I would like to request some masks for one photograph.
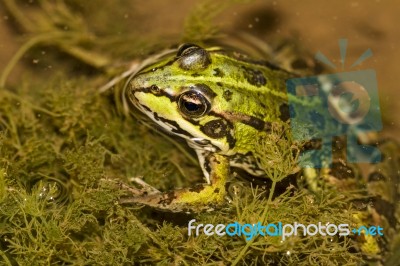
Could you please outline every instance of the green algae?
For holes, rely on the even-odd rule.
[[[188,237],[187,222],[195,218],[199,223],[226,224],[236,221],[240,223],[274,222],[291,223],[295,221],[306,224],[317,221],[335,223],[351,223],[354,211],[349,203],[350,198],[334,190],[317,196],[304,189],[290,187],[282,194],[248,186],[242,197],[233,197],[233,202],[214,212],[194,214],[166,214],[138,206],[120,206],[117,199],[130,194],[125,186],[130,185],[129,177],[141,177],[148,183],[161,190],[167,190],[176,187],[187,187],[201,181],[201,171],[189,152],[183,152],[184,144],[174,141],[147,126],[134,116],[124,114],[113,92],[102,94],[98,92],[98,86],[121,71],[121,62],[142,57],[151,51],[183,40],[200,42],[218,34],[213,19],[226,8],[240,1],[227,1],[210,13],[211,1],[202,1],[187,18],[182,36],[149,38],[133,34],[121,37],[113,33],[117,27],[119,31],[130,29],[121,15],[121,5],[107,5],[108,12],[92,12],[95,2],[80,8],[79,1],[55,2],[40,1],[27,13],[38,19],[39,23],[31,23],[20,2],[6,0],[10,12],[29,37],[2,76],[0,94],[0,259],[7,265],[43,265],[56,264],[99,265],[129,265],[133,263],[199,265],[224,265],[235,260],[244,265],[270,264],[321,265],[353,265],[361,262],[361,254],[352,251],[352,242],[348,238],[305,237],[297,236],[284,241],[277,237],[258,237],[249,242],[244,237],[206,236]],[[6,86],[7,76],[25,52],[36,54],[35,47],[51,47],[77,60],[72,62],[67,60],[56,76],[32,79],[29,73],[13,89]],[[294,166],[287,156],[275,158],[265,142],[258,153],[262,162],[262,154],[269,154],[264,159],[266,164],[272,159],[276,159],[277,167],[282,170],[273,182],[279,182]],[[92,71],[74,72],[73,68],[82,63],[90,66]],[[284,146],[287,142],[277,142],[277,147]],[[95,23],[104,20],[110,23]],[[91,28],[91,22],[98,27]]]

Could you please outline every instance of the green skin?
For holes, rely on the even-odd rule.
[[[257,62],[235,52],[228,52],[219,48],[204,49],[193,45],[183,45],[176,54],[171,55],[160,61],[141,70],[131,78],[127,94],[132,103],[155,122],[169,132],[186,139],[190,147],[195,149],[206,180],[209,185],[203,185],[193,191],[181,190],[149,197],[137,198],[135,202],[144,203],[162,209],[173,211],[181,211],[185,209],[204,209],[212,203],[218,203],[223,200],[225,192],[225,183],[231,166],[241,168],[254,176],[262,176],[264,173],[253,158],[252,153],[255,149],[257,137],[261,134],[271,134],[272,124],[282,124],[288,121],[287,113],[285,80],[294,75],[265,62]],[[198,113],[195,108],[201,109]]]

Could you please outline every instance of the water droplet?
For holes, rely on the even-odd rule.
[[[35,64],[39,63],[39,59],[33,59],[32,63],[33,62]]]

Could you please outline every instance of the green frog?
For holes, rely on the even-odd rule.
[[[290,130],[275,130],[289,127],[290,115],[288,104],[288,95],[285,81],[297,76],[293,71],[289,71],[263,60],[255,60],[234,50],[220,47],[203,48],[194,44],[183,44],[178,49],[164,53],[153,61],[147,60],[145,65],[130,77],[124,94],[135,107],[150,118],[157,125],[169,133],[185,140],[196,153],[207,183],[198,185],[193,188],[181,189],[163,193],[153,190],[140,197],[135,197],[126,201],[140,203],[170,211],[201,210],[222,202],[226,193],[225,187],[231,168],[239,168],[256,177],[265,177],[265,169],[255,157],[254,152],[259,145],[260,137],[279,134],[278,138],[289,139]],[[316,178],[316,171],[308,169],[305,176]],[[297,104],[315,104],[315,108],[320,107],[320,103],[300,102]],[[299,167],[293,167],[293,173],[298,171]]]
[[[290,141],[290,115],[285,81],[299,75],[292,69],[288,71],[277,65],[261,60],[255,60],[232,49],[217,47],[204,48],[194,44],[185,44],[152,59],[148,59],[144,65],[129,78],[124,93],[129,102],[165,131],[185,140],[196,153],[204,175],[205,183],[193,187],[161,192],[139,181],[146,189],[142,192],[136,192],[134,197],[120,199],[120,203],[137,203],[172,212],[211,210],[225,201],[227,184],[233,168],[240,169],[255,177],[266,178],[265,165],[262,165],[255,155],[261,137]],[[400,210],[398,202],[400,193],[399,188],[392,185],[400,181],[398,167],[400,162],[399,147],[396,143],[389,141],[382,144],[388,152],[381,163],[372,168],[366,179],[359,178],[357,167],[346,163],[342,160],[334,161],[331,168],[325,168],[320,171],[307,167],[303,172],[311,189],[318,190],[318,183],[325,182],[333,184],[339,189],[345,189],[349,187],[366,187],[368,191],[367,204],[362,204],[360,216],[355,218],[361,225],[373,220],[373,224],[385,224],[389,228],[399,228]],[[365,236],[359,248],[365,253],[373,256],[379,253],[380,246],[373,237]],[[338,140],[333,152],[344,154],[345,150]],[[294,166],[288,170],[288,174],[295,174],[301,168]],[[310,143],[301,143],[299,147],[310,146]],[[374,209],[374,204],[380,208],[379,212]],[[369,142],[365,136],[363,142]]]
[[[260,135],[272,134],[273,128],[287,125],[289,118],[285,80],[293,76],[293,74],[265,61],[257,61],[237,52],[215,47],[205,49],[193,44],[184,44],[176,51],[143,68],[131,77],[126,92],[127,97],[133,105],[166,131],[186,140],[189,146],[195,150],[206,182],[192,188],[176,190],[165,193],[156,193],[131,199],[132,202],[142,203],[169,211],[196,210],[206,209],[224,200],[226,183],[232,167],[239,168],[256,177],[262,177],[265,173],[255,158],[253,152],[258,144],[257,140]]]

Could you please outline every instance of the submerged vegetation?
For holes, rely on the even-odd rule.
[[[226,264],[233,261],[245,264],[346,265],[361,262],[361,254],[355,252],[350,239],[318,236],[298,236],[282,241],[280,237],[257,237],[247,242],[244,236],[224,237],[200,235],[188,237],[187,222],[195,218],[199,223],[226,224],[236,221],[240,223],[291,223],[295,221],[305,224],[320,222],[352,224],[355,211],[350,203],[352,196],[331,189],[320,194],[312,193],[303,188],[290,186],[281,194],[248,185],[241,197],[235,197],[221,209],[209,213],[187,214],[164,214],[148,208],[118,204],[118,198],[130,195],[126,188],[132,177],[142,177],[148,183],[163,191],[177,187],[186,187],[202,181],[199,167],[190,152],[184,152],[184,144],[173,141],[153,130],[133,116],[124,114],[120,107],[119,98],[110,93],[100,94],[97,89],[108,80],[125,70],[133,60],[142,58],[150,52],[183,40],[200,42],[217,34],[213,19],[225,8],[242,1],[228,1],[210,14],[207,8],[213,1],[201,1],[187,17],[182,36],[146,36],[134,31],[124,18],[125,1],[90,1],[81,6],[78,1],[42,1],[26,6],[23,1],[4,0],[4,4],[19,30],[25,33],[25,42],[1,75],[0,84],[0,261],[6,265],[43,265],[50,264],[107,265],[139,263],[182,264]],[[266,164],[275,159],[277,171],[270,173],[273,186],[296,167],[286,154],[277,154],[271,151],[268,141],[276,143],[277,151],[288,143],[262,139],[258,158]],[[58,71],[28,68],[17,86],[7,86],[7,79],[13,68],[23,57],[34,58],[47,49],[50,54],[39,64],[57,65]],[[92,12],[100,2],[104,11]],[[131,16],[135,16],[133,4]]]

